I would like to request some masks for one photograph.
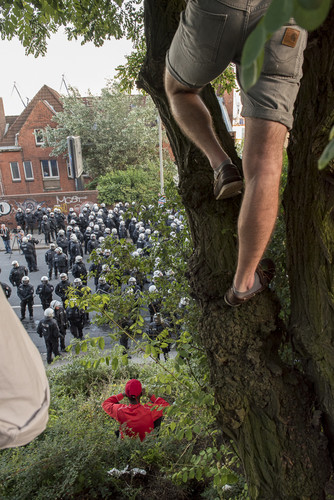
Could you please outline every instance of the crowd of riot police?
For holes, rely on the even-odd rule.
[[[65,348],[65,338],[67,327],[75,338],[82,339],[84,326],[89,323],[89,316],[86,309],[76,299],[92,293],[112,296],[119,292],[125,298],[131,296],[135,302],[145,290],[150,297],[146,305],[150,320],[147,326],[147,333],[151,339],[156,339],[167,328],[175,330],[173,322],[167,313],[162,315],[163,305],[163,293],[159,293],[159,285],[164,281],[170,284],[174,279],[174,271],[170,269],[163,271],[159,270],[159,257],[151,259],[158,247],[168,240],[177,242],[179,233],[184,231],[183,215],[161,208],[155,209],[151,204],[147,207],[126,203],[118,203],[110,210],[103,204],[85,205],[80,212],[70,208],[67,216],[59,210],[39,207],[33,214],[28,208],[24,214],[20,208],[16,215],[20,249],[26,260],[26,267],[14,259],[9,277],[11,283],[16,289],[21,302],[21,321],[25,320],[27,307],[29,314],[29,318],[33,320],[33,306],[35,294],[39,297],[45,317],[38,325],[38,333],[45,338],[47,349],[47,361],[51,362],[52,352],[56,355]],[[41,276],[41,282],[36,289],[30,284],[29,273],[38,271],[36,253],[36,245],[38,241],[34,236],[34,229],[44,236],[49,247],[45,254],[45,262],[48,268],[48,276]],[[137,265],[119,274],[118,258],[113,251],[120,245],[126,245],[126,250],[134,261],[149,258],[153,267],[146,272],[139,272]],[[119,317],[118,323],[121,330],[120,343],[127,352],[129,345],[129,333],[133,320],[133,308],[131,314],[124,314]],[[171,345],[164,341],[162,351],[166,359]],[[87,285],[88,277],[94,277],[95,291],[91,290]],[[187,303],[184,297],[180,297],[179,310],[184,309]],[[59,281],[54,287],[50,282],[53,278]],[[161,232],[161,222],[165,230],[163,236]],[[157,223],[157,212],[159,217],[160,227]],[[73,284],[69,279],[72,274]]]

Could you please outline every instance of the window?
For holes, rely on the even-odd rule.
[[[31,161],[25,161],[23,162],[25,177],[25,179],[28,181],[34,180],[33,170]]]
[[[68,178],[73,178],[72,168],[70,163],[68,159],[67,162],[67,168]]]
[[[37,146],[41,146],[44,145],[44,134],[42,129],[35,129],[34,132],[35,138],[35,142]]]
[[[56,160],[42,160],[41,162],[42,172],[43,178],[59,178],[59,174],[58,165]]]
[[[11,162],[10,165],[12,177],[13,182],[14,181],[21,181],[20,171],[19,167],[19,163],[17,162]]]

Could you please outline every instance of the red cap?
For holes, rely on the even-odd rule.
[[[136,379],[130,379],[126,384],[125,388],[125,392],[128,397],[135,396],[133,397],[137,397],[141,395],[142,391],[142,385],[140,381]]]

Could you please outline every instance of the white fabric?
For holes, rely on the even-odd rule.
[[[30,442],[45,429],[48,419],[48,411],[50,399],[49,387],[42,359],[39,353],[22,324],[5,297],[0,286],[0,413],[0,449],[24,445]]]

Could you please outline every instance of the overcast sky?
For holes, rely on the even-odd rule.
[[[77,87],[82,95],[86,94],[88,89],[98,95],[108,79],[114,77],[116,66],[125,63],[125,56],[131,53],[131,43],[125,40],[115,40],[107,41],[102,47],[98,48],[91,43],[81,46],[80,42],[74,41],[69,42],[63,33],[59,32],[50,39],[46,56],[37,58],[25,55],[24,49],[18,40],[6,41],[0,40],[0,61],[1,65],[0,94],[4,101],[5,115],[12,115],[20,114],[24,108],[19,96],[13,88],[14,81],[24,101],[31,100],[41,87],[45,84],[64,95],[67,91],[62,83],[62,75],[64,74],[67,85]]]

